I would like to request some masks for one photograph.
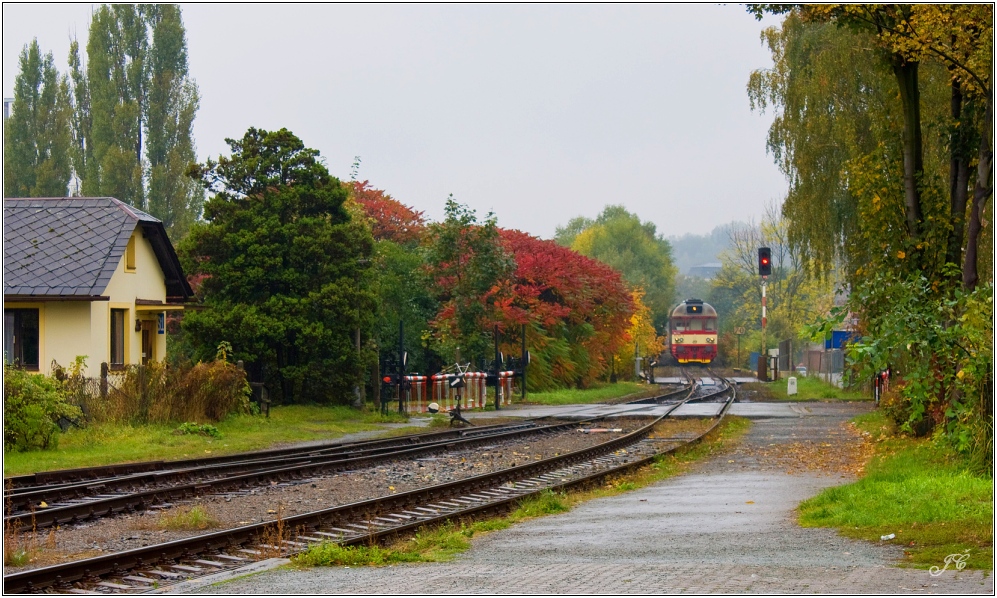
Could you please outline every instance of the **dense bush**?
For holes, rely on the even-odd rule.
[[[58,435],[59,427],[57,423],[60,418],[77,419],[81,416],[79,408],[69,403],[67,393],[57,380],[38,374],[32,374],[4,363],[4,450],[22,451],[36,449],[54,448],[58,443]]]
[[[115,376],[107,390],[106,397],[94,392],[92,381],[87,386],[87,391],[74,393],[90,421],[104,423],[163,423],[219,421],[231,413],[249,413],[250,388],[244,372],[225,360],[216,360],[211,362],[194,364],[188,361],[172,363],[154,362],[144,366],[134,366]],[[70,376],[66,384],[73,387],[80,383]]]
[[[935,431],[962,453],[966,454],[984,471],[993,469],[993,287],[988,282],[969,292],[956,286],[934,284],[921,275],[899,276],[883,273],[876,276],[872,283],[858,286],[850,297],[855,310],[865,309],[865,338],[849,347],[849,358],[860,367],[865,380],[890,366],[895,375],[894,394],[884,397],[884,410],[906,432],[924,436]]]

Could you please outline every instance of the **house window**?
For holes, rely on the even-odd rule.
[[[134,271],[136,268],[136,238],[134,233],[130,238],[126,247],[125,258],[125,265],[126,271]]]
[[[114,367],[116,366],[120,367],[124,365],[125,349],[125,315],[127,310],[121,309],[111,309],[110,334],[110,366]]]
[[[4,309],[4,361],[31,370],[39,370],[39,309]]]

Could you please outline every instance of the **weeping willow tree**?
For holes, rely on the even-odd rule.
[[[993,7],[985,5],[755,5],[749,10],[786,14],[782,27],[767,29],[764,36],[776,66],[752,73],[747,90],[753,109],[773,110],[777,116],[769,132],[768,147],[791,184],[782,210],[789,223],[789,243],[808,259],[813,274],[824,275],[838,266],[851,285],[850,312],[858,315],[865,340],[853,346],[852,357],[868,374],[891,365],[904,373],[895,419],[909,430],[923,432],[943,426],[946,439],[992,464],[993,414],[993,267],[992,263],[993,139],[992,57],[993,53]],[[843,320],[844,311],[826,325]]]

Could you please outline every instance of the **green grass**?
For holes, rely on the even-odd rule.
[[[798,394],[791,396],[787,394],[788,379],[784,378],[770,383],[751,383],[740,385],[745,391],[754,391],[758,393],[754,400],[779,400],[804,401],[833,399],[838,400],[873,400],[872,394],[865,390],[858,390],[842,389],[823,381],[818,378],[796,376]]]
[[[856,418],[856,424],[875,437],[877,453],[866,469],[867,475],[855,483],[828,489],[799,506],[799,522],[805,526],[835,527],[846,536],[880,542],[883,535],[896,534],[890,543],[903,545],[908,564],[921,568],[943,566],[947,555],[969,553],[968,568],[991,569],[993,565],[993,478],[971,474],[967,464],[949,449],[930,439],[913,439],[890,435],[886,420],[881,413],[875,412]]]
[[[409,562],[446,562],[470,548],[470,540],[475,533],[492,531],[508,527],[510,523],[497,519],[477,522],[456,524],[448,522],[438,527],[420,530],[414,537],[396,543],[389,547],[373,546],[342,546],[332,543],[325,543],[311,547],[305,552],[293,557],[292,564],[298,567],[325,566],[379,566]]]
[[[179,531],[204,530],[218,526],[219,522],[200,505],[196,505],[188,508],[178,508],[161,514],[158,523],[159,527],[166,530]]]
[[[636,397],[640,395],[652,396],[659,393],[657,386],[632,382],[618,382],[614,384],[609,383],[597,385],[587,389],[566,389],[544,392],[531,392],[527,394],[526,402],[547,405],[560,405],[593,403],[632,395]]]
[[[749,420],[729,415],[722,426],[711,434],[705,441],[674,453],[658,457],[651,465],[631,474],[609,481],[602,487],[592,490],[558,493],[548,490],[523,500],[516,509],[506,516],[471,522],[454,523],[449,522],[434,528],[422,529],[413,537],[401,540],[388,547],[372,546],[358,546],[344,547],[330,542],[315,546],[292,558],[292,566],[300,567],[321,566],[380,566],[410,562],[439,562],[452,560],[455,556],[469,549],[474,535],[505,529],[518,522],[533,518],[566,512],[578,504],[596,498],[615,495],[649,485],[680,473],[697,461],[728,449],[746,432],[750,425]]]
[[[271,408],[270,417],[242,415],[230,417],[214,425],[221,436],[215,437],[175,433],[176,425],[149,425],[143,426],[103,425],[71,430],[61,435],[58,449],[20,453],[4,451],[4,476],[51,470],[94,466],[126,462],[153,460],[175,460],[261,449],[294,442],[324,440],[334,440],[346,434],[379,429],[379,423],[404,423],[408,418],[394,414],[384,416],[374,412],[360,412],[347,407],[280,406]]]

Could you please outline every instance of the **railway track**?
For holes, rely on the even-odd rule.
[[[357,442],[332,442],[303,447],[289,447],[205,458],[168,461],[152,461],[118,464],[95,467],[50,471],[4,478],[4,488],[16,491],[34,488],[51,487],[79,482],[94,481],[140,473],[236,463],[240,462],[308,454],[327,451],[331,454],[336,451],[347,452],[365,448],[402,446],[438,440],[467,438],[477,435],[490,433],[496,429],[509,429],[516,426],[529,427],[536,425],[530,421],[517,424],[482,426],[466,429],[454,429],[410,435],[399,437]]]
[[[558,433],[573,426],[578,422],[538,427],[533,421],[515,424],[484,426],[467,429],[442,431],[365,442],[333,443],[302,448],[294,447],[217,457],[172,461],[155,461],[45,472],[7,478],[4,482],[5,526],[33,530],[142,510],[169,507],[173,502],[211,493],[236,491],[269,483],[287,483],[307,477],[366,467],[391,459],[406,458],[478,443],[508,440],[525,435]],[[690,384],[675,391],[654,397],[635,400],[629,404],[664,403],[687,398],[694,385]]]
[[[72,483],[56,477],[53,484],[42,486],[24,486],[5,491],[5,503],[8,513],[4,518],[5,526],[34,530],[129,512],[170,506],[173,502],[207,494],[238,491],[272,483],[286,483],[310,477],[363,468],[387,461],[514,439],[525,436],[555,434],[572,429],[578,423],[566,423],[544,426],[527,423],[493,426],[441,433],[431,433],[395,439],[300,449],[288,449],[248,455],[234,455],[203,464],[198,460],[175,462],[172,468],[153,461],[158,469]],[[75,476],[83,470],[74,470],[70,475]],[[147,464],[137,464],[141,471]]]
[[[693,437],[654,437],[654,427],[686,401],[676,402],[666,414],[630,434],[580,451],[458,481],[290,517],[88,559],[4,576],[4,593],[22,593],[46,591],[66,592],[137,593],[192,577],[236,569],[263,558],[293,554],[320,542],[337,542],[344,545],[363,544],[406,533],[428,525],[507,511],[526,497],[548,489],[559,490],[595,483],[609,475],[618,475],[649,462],[657,455],[696,441],[718,425],[734,397],[733,386],[719,391],[729,393],[728,401],[720,407],[712,425],[704,433]]]

